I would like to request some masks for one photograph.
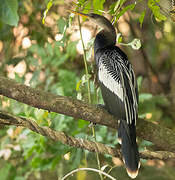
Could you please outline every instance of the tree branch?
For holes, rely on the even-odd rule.
[[[54,131],[48,127],[44,127],[40,126],[35,122],[32,120],[20,117],[18,117],[2,111],[0,111],[0,124],[3,125],[9,125],[22,126],[44,136],[45,136],[54,141],[59,141],[63,143],[64,144],[74,147],[85,149],[91,152],[97,152],[103,154],[108,154],[114,157],[121,157],[121,153],[119,149],[110,147],[101,143],[91,141],[79,138],[75,138],[71,136],[69,136],[63,132]],[[154,152],[146,150],[140,153],[140,157],[146,159],[156,159],[165,160],[174,158],[175,160],[175,153],[164,151],[160,151]]]
[[[73,117],[77,119],[81,119],[114,128],[117,129],[117,120],[109,114],[103,110],[94,106],[88,104],[84,102],[68,97],[60,96],[56,95],[26,86],[22,84],[17,83],[14,81],[0,76],[0,95],[2,95],[10,98],[37,108],[46,110],[62,114]],[[139,137],[152,142],[161,150],[175,152],[175,133],[171,130],[162,126],[148,122],[142,119],[139,119],[137,125],[137,133],[138,137]]]

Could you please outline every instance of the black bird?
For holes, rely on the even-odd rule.
[[[135,178],[137,176],[140,165],[140,161],[138,149],[136,141],[136,121],[138,117],[138,95],[137,84],[134,72],[132,66],[128,60],[126,55],[119,47],[115,46],[116,40],[116,32],[114,27],[108,19],[100,15],[92,13],[88,14],[80,13],[81,12],[70,11],[76,14],[86,17],[103,29],[96,35],[94,43],[94,52],[96,65],[98,74],[98,78],[102,94],[103,99],[105,104],[105,109],[119,120],[118,136],[122,151],[123,158],[126,168],[128,174],[131,178]]]

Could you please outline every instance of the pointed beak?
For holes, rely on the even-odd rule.
[[[81,17],[90,18],[88,14],[86,14],[78,12],[71,10],[67,10],[70,12],[74,14],[80,15]]]

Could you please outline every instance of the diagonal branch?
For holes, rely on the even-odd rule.
[[[5,112],[1,111],[0,112],[0,124],[3,125],[9,125],[22,126],[27,128],[37,133],[47,137],[50,139],[52,139],[54,141],[60,141],[64,144],[75,147],[86,149],[92,152],[97,152],[105,154],[109,154],[113,156],[119,157],[120,155],[120,151],[117,151],[112,148],[108,146],[103,145],[103,144],[86,140],[79,138],[75,138],[71,136],[66,135],[64,132],[55,131],[48,127],[43,127],[39,126],[36,122],[29,119],[24,118],[15,116]]]
[[[103,154],[108,154],[114,157],[121,157],[121,153],[119,149],[117,148],[113,148],[104,144],[87,140],[79,138],[75,138],[71,136],[69,136],[63,132],[61,132],[55,131],[48,127],[44,127],[40,126],[35,122],[29,119],[24,118],[15,116],[5,112],[1,111],[0,112],[0,124],[3,125],[9,125],[22,126],[26,128],[30,129],[35,132],[44,136],[45,136],[54,141],[59,141],[63,143],[64,144],[74,147],[85,149],[91,152],[97,152]],[[140,157],[146,159],[161,159],[159,160],[175,159],[175,153],[164,151],[160,151],[154,152],[147,150],[144,151],[140,153]]]
[[[74,117],[74,118],[81,119],[114,128],[117,129],[117,120],[109,114],[101,109],[78,100],[68,97],[60,96],[56,95],[26,86],[22,84],[17,83],[14,81],[0,76],[0,95],[2,95],[10,98],[37,108],[46,110]],[[139,137],[152,142],[161,150],[175,152],[175,132],[169,129],[156,124],[151,123],[146,121],[142,119],[139,119],[137,125],[137,133],[138,137]]]

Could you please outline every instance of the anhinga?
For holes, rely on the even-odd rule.
[[[138,149],[136,141],[136,121],[138,117],[138,95],[137,84],[132,66],[128,60],[126,55],[119,47],[115,46],[116,40],[116,33],[114,27],[108,19],[100,15],[92,13],[88,14],[80,13],[81,12],[70,11],[81,16],[86,17],[97,25],[103,29],[95,36],[94,47],[94,52],[96,65],[98,74],[98,78],[102,94],[103,99],[105,104],[105,109],[119,120],[118,136],[122,151],[123,160],[125,164],[127,171],[128,175],[132,178],[136,178],[140,166]]]

